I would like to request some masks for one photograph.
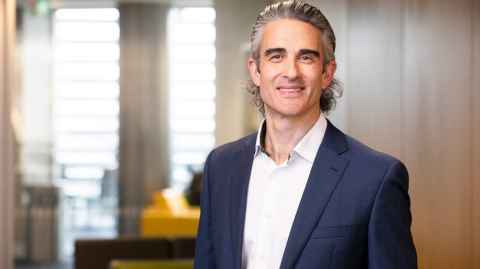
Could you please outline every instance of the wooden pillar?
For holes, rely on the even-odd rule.
[[[14,141],[11,119],[11,101],[12,91],[15,85],[14,75],[15,25],[15,1],[11,0],[0,0],[0,243],[0,268],[9,269],[13,269],[14,243],[14,232],[13,228],[14,216]]]

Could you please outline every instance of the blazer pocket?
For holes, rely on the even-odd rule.
[[[329,238],[339,238],[346,237],[352,233],[354,229],[355,225],[348,225],[346,226],[318,226],[313,232],[311,237],[312,239]]]

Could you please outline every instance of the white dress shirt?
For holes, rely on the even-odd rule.
[[[287,161],[278,165],[265,153],[262,147],[265,133],[265,121],[260,125],[256,141],[256,147],[249,184],[242,254],[242,269],[272,269],[279,268],[291,228],[316,155],[325,133],[327,122],[324,116],[320,115],[319,119],[294,148]]]

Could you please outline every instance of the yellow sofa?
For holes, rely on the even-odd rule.
[[[200,211],[198,207],[190,207],[183,194],[169,190],[165,190],[154,193],[153,204],[143,210],[141,221],[141,233],[143,237],[196,237]]]

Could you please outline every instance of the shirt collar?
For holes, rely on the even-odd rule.
[[[325,117],[321,113],[320,116],[312,127],[297,144],[292,151],[297,154],[303,158],[313,163],[315,159],[318,150],[325,134],[327,126],[327,122]],[[254,158],[261,152],[265,152],[264,147],[265,143],[266,127],[266,121],[264,120],[260,123],[259,127],[256,140]]]
[[[293,151],[299,155],[303,158],[313,163],[315,159],[316,155],[324,136],[327,126],[327,122],[324,116],[321,113],[320,116],[312,127],[298,143],[295,147]]]
[[[255,151],[254,156],[255,157],[261,152],[265,152],[264,148],[265,142],[264,144],[266,132],[266,123],[265,119],[261,121],[261,122],[258,129],[255,147]]]

